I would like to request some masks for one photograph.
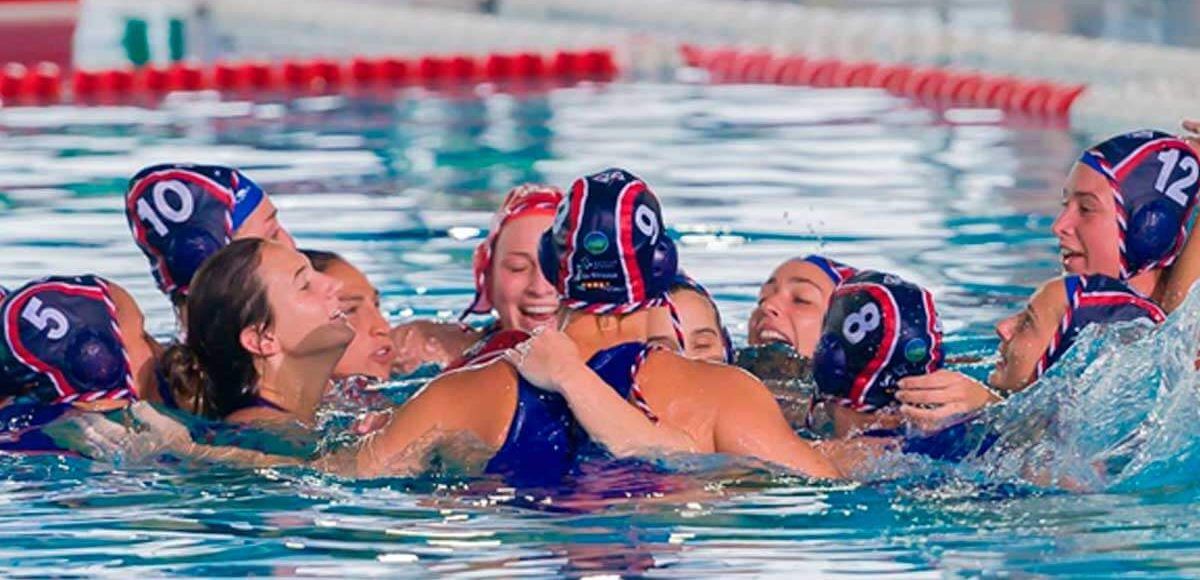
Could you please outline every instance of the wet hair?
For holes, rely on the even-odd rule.
[[[188,295],[186,339],[183,343],[174,345],[165,352],[160,363],[175,398],[181,408],[206,418],[219,419],[252,404],[257,396],[258,373],[254,364],[254,356],[241,345],[240,334],[246,327],[270,328],[274,321],[266,290],[256,272],[261,262],[261,254],[268,241],[261,239],[235,240],[208,259],[196,273]]]
[[[336,253],[328,251],[309,249],[299,249],[300,253],[307,257],[315,270],[324,273],[336,263],[348,263],[343,257]]]

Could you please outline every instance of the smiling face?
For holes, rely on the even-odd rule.
[[[1085,164],[1076,163],[1069,175],[1063,191],[1063,208],[1051,228],[1059,241],[1061,262],[1064,272],[1072,274],[1103,274],[1118,278],[1120,270],[1119,230],[1116,219],[1116,204],[1110,184],[1101,174]]]
[[[261,261],[255,273],[266,290],[268,303],[273,314],[274,326],[270,331],[278,345],[279,352],[285,356],[299,357],[325,353],[333,349],[344,349],[354,337],[354,331],[342,311],[338,295],[342,288],[342,283],[329,276],[316,271],[304,255],[279,243],[267,243],[262,250]]]
[[[362,272],[342,260],[333,260],[325,268],[324,273],[341,283],[341,289],[337,293],[339,306],[355,331],[355,336],[340,360],[334,372],[336,376],[364,375],[380,379],[388,379],[396,353],[389,334],[390,327],[380,310],[379,293]]]
[[[680,288],[671,292],[670,297],[675,306],[679,316],[685,343],[684,355],[689,358],[722,363],[726,362],[724,341],[717,317],[716,306],[706,297],[692,289]],[[677,343],[668,308],[655,308],[649,320],[648,343],[659,344],[675,349]]]
[[[506,224],[496,240],[489,279],[489,295],[500,322],[502,329],[531,331],[536,328],[553,325],[556,321],[559,303],[555,289],[543,276],[538,265],[537,250],[542,233],[551,226],[554,217],[543,215],[530,215],[514,219]]]
[[[760,289],[758,305],[751,314],[749,325],[749,344],[755,346],[776,342],[787,343],[800,354],[811,357],[821,333],[823,320],[834,288],[833,282],[818,266],[802,260],[789,260],[778,267]]]
[[[1038,363],[1049,347],[1066,309],[1066,295],[1062,279],[1056,279],[1045,284],[1034,293],[1023,310],[999,322],[996,326],[996,332],[1002,341],[998,348],[999,359],[993,372],[989,375],[988,382],[992,387],[1007,390],[1019,390],[1034,381]]]
[[[131,371],[135,380],[138,398],[154,401],[158,400],[155,372],[156,362],[162,351],[162,347],[144,329],[144,315],[130,294],[119,285],[109,282],[109,293],[117,312],[117,323],[120,330],[122,342],[129,359]]]
[[[277,242],[291,249],[295,249],[296,245],[290,234],[283,228],[278,219],[278,211],[269,198],[264,196],[259,204],[246,219],[234,234],[234,239],[259,238]]]

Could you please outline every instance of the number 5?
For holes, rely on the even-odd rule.
[[[64,337],[70,328],[66,316],[60,311],[51,307],[43,307],[43,303],[36,297],[31,297],[22,311],[22,318],[34,325],[38,330],[45,331],[48,326],[53,326],[46,334],[48,339],[56,341]]]

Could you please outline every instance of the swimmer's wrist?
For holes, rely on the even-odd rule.
[[[993,387],[984,382],[980,382],[978,383],[988,396],[989,400],[984,404],[993,404],[1005,401],[1011,394],[1011,392]]]

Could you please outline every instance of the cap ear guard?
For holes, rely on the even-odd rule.
[[[663,234],[655,245],[648,270],[649,276],[646,282],[648,296],[662,296],[668,293],[676,278],[678,270],[678,258],[676,245],[669,237]]]
[[[563,293],[559,283],[559,274],[560,254],[556,246],[553,229],[545,231],[541,236],[538,247],[538,257],[539,267],[544,278],[549,284],[557,289],[560,295]]]

